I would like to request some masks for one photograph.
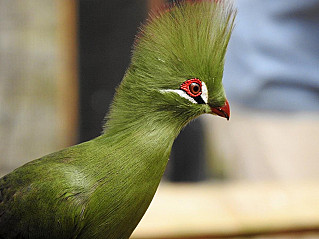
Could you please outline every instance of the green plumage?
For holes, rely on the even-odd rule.
[[[141,29],[133,50],[132,61],[116,94],[102,135],[92,140],[37,159],[17,169],[0,180],[0,238],[95,238],[122,239],[129,237],[144,214],[152,199],[165,169],[173,142],[180,131],[189,121],[204,113],[211,113],[211,107],[221,107],[226,100],[222,84],[222,78],[225,52],[233,26],[235,14],[231,4],[221,1],[196,1],[178,4],[153,15]],[[177,90],[184,81],[197,77],[207,85],[208,95],[208,104],[195,104],[173,92],[162,92],[169,89]]]

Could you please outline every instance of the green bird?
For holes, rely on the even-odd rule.
[[[107,116],[103,134],[95,139],[56,152],[30,162],[0,179],[0,238],[83,238],[87,239],[94,238],[121,239],[129,238],[147,209],[156,191],[166,166],[174,140],[185,125],[195,118],[205,113],[217,115],[229,119],[230,114],[229,105],[223,88],[222,81],[225,53],[233,27],[236,11],[229,1],[199,0],[176,3],[153,14],[141,28],[134,43],[131,62],[122,81],[117,90],[110,111]]]

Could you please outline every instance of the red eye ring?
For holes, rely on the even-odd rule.
[[[180,89],[184,91],[190,96],[194,98],[200,96],[202,93],[202,84],[200,80],[196,78],[194,78],[186,81],[181,85]]]

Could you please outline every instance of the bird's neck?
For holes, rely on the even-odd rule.
[[[133,101],[122,104],[113,105],[113,109],[109,117],[109,121],[104,133],[99,137],[84,144],[82,155],[89,151],[91,153],[86,157],[85,170],[89,170],[89,175],[93,175],[92,180],[92,194],[90,200],[91,210],[97,223],[103,223],[107,217],[107,223],[100,227],[107,238],[128,238],[146,211],[155,193],[165,169],[173,142],[180,130],[179,126],[167,120],[168,113],[154,110],[145,111],[145,105],[141,104],[137,106],[132,105]]]
[[[117,109],[120,113],[120,117],[117,113],[110,121],[105,129],[105,131],[101,138],[111,142],[112,146],[116,148],[120,151],[130,152],[130,155],[136,157],[136,159],[131,159],[140,161],[145,160],[151,161],[152,160],[159,160],[163,158],[167,159],[169,155],[173,142],[181,130],[182,126],[175,122],[174,119],[169,119],[170,115],[166,112],[159,112],[151,110],[145,111],[144,105],[140,107],[135,107],[133,111],[130,104],[125,105],[127,106]]]
[[[109,113],[104,132],[97,140],[103,143],[100,145],[107,145],[108,151],[114,153],[114,157],[119,163],[131,165],[139,165],[141,171],[150,168],[153,170],[164,171],[174,140],[178,135],[184,124],[178,121],[178,119],[172,117],[171,113],[167,110],[159,109],[154,106],[154,99],[145,97],[138,95],[134,97],[126,87],[125,83],[122,82]]]
[[[163,154],[168,157],[173,142],[186,122],[182,122],[161,104],[161,98],[158,91],[144,91],[143,86],[137,84],[139,78],[132,75],[130,75],[125,77],[116,94],[106,123],[104,133],[101,137],[107,139],[112,139],[112,144],[121,145],[121,147],[130,149],[128,151],[135,151],[141,157],[148,155],[152,152],[156,151],[158,155]]]

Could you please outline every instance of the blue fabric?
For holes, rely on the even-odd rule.
[[[247,107],[280,111],[319,111],[319,0],[274,0],[270,1],[260,0],[237,0],[238,14],[235,29],[232,36],[227,55],[224,76],[224,84],[229,100],[243,105]]]

